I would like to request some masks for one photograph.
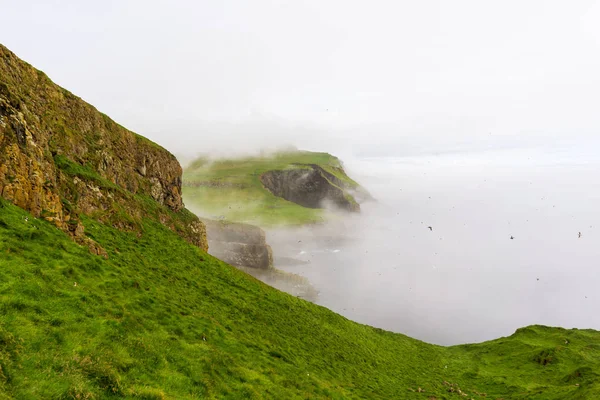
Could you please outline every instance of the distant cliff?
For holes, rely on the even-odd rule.
[[[266,236],[264,231],[258,227],[246,224],[221,221],[203,220],[207,228],[207,235],[209,240],[210,254],[228,263],[237,267],[242,267],[264,269],[268,269],[273,267],[273,259],[271,247],[266,242]]]
[[[237,158],[211,160],[205,157],[192,162],[184,171],[184,200],[194,209],[201,210],[205,215],[230,221],[249,223],[263,227],[304,225],[322,223],[339,211],[359,212],[361,203],[372,199],[368,192],[346,174],[341,161],[331,154],[305,151],[285,151],[265,155]],[[223,202],[222,198],[227,198],[228,202]]]
[[[181,196],[182,169],[175,157],[160,146],[122,127],[87,103],[55,84],[43,73],[21,60],[0,44],[0,195],[36,216],[48,220],[96,253],[104,253],[102,249],[86,236],[79,216],[84,213],[123,230],[138,230],[142,218],[156,219],[191,243],[206,250],[208,246],[204,225],[191,213],[184,208]]]
[[[302,206],[312,208],[323,208],[330,205],[349,211],[356,212],[360,211],[360,206],[351,194],[346,191],[351,188],[349,184],[339,179],[316,164],[293,164],[293,168],[289,167],[283,170],[267,171],[260,176],[261,181],[266,189],[275,195]]]

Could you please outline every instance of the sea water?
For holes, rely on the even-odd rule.
[[[597,148],[541,148],[533,148],[439,153],[400,157],[365,157],[346,160],[346,168],[377,200],[362,204],[360,215],[347,216],[324,226],[294,231],[292,237],[273,230],[267,234],[277,256],[293,257],[304,262],[283,269],[306,276],[319,292],[316,302],[358,322],[401,333],[429,342],[446,345],[482,341],[509,335],[520,327],[533,324],[600,329],[600,165]]]

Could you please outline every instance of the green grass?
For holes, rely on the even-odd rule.
[[[318,165],[351,187],[358,187],[358,184],[345,174],[339,159],[329,154],[304,151],[274,153],[269,156],[210,161],[204,158],[198,159],[185,169],[183,179],[183,197],[186,205],[210,218],[223,217],[228,220],[249,223],[265,227],[281,225],[300,225],[318,223],[335,217],[327,210],[306,208],[275,196],[264,188],[260,180],[260,175],[267,171],[291,168],[309,168],[301,164],[314,164]]]
[[[568,330],[535,326],[522,329],[513,336],[486,343],[445,348],[352,322],[326,309],[278,291],[213,258],[154,221],[143,220],[142,233],[120,231],[82,215],[87,234],[109,252],[109,259],[92,255],[53,226],[0,199],[0,398],[37,399],[72,399],[127,398],[137,399],[250,398],[371,398],[446,399],[479,398],[474,392],[487,393],[487,398],[522,399],[600,399],[600,333],[586,330]],[[457,389],[468,393],[470,397],[459,396]]]
[[[111,182],[101,177],[92,167],[75,163],[63,155],[58,154],[53,157],[56,167],[71,177],[77,177],[92,182],[100,187],[100,188],[113,191],[118,191],[125,192],[122,188]]]
[[[87,165],[81,165],[61,155],[55,155],[54,160],[58,169],[69,177],[63,181],[63,192],[68,196],[61,199],[65,211],[76,213],[71,215],[70,223],[74,223],[79,219],[75,216],[81,212],[75,207],[80,195],[79,190],[73,182],[73,178],[79,178],[98,187],[103,190],[120,196],[122,202],[113,201],[109,207],[97,208],[91,216],[97,220],[108,222],[113,226],[118,226],[124,229],[139,231],[142,227],[142,218],[146,217],[155,220],[160,220],[169,225],[172,230],[189,239],[198,235],[190,230],[190,224],[198,220],[196,215],[186,209],[175,212],[168,208],[159,204],[146,194],[134,194],[100,176],[94,169]]]
[[[200,215],[214,219],[224,218],[230,221],[238,221],[264,227],[283,225],[301,225],[319,223],[324,221],[330,213],[325,210],[306,208],[273,195],[265,189],[254,186],[242,189],[238,188],[190,187],[183,187],[183,198],[186,205],[196,211]]]

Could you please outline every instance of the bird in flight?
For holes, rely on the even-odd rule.
[[[428,226],[428,228],[431,232],[432,231],[432,227],[430,226]]]
[[[582,237],[582,233],[580,231],[578,234],[578,238],[581,238]]]
[[[514,238],[514,236],[511,235],[510,238],[512,241]]]

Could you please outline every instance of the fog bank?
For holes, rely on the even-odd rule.
[[[125,126],[161,144],[179,155],[192,156],[199,152],[246,151],[292,143],[302,148],[340,154],[340,147],[385,155],[405,154],[410,148],[423,149],[485,145],[489,134],[500,139],[490,143],[497,146],[535,142],[542,145],[563,137],[598,137],[600,93],[600,2],[588,0],[567,3],[558,0],[485,2],[474,0],[401,2],[395,1],[310,0],[294,2],[224,0],[215,2],[203,1],[123,0],[98,3],[69,0],[0,1],[3,17],[0,32],[4,45],[48,74],[52,79]]]
[[[291,257],[307,262],[283,268],[307,277],[320,293],[317,302],[354,320],[440,344],[477,342],[511,334],[518,327],[533,324],[600,329],[598,288],[600,283],[597,267],[600,254],[600,215],[597,211],[600,195],[598,148],[551,148],[547,147],[391,158],[358,158],[346,160],[347,168],[379,201],[363,204],[361,215],[348,217],[325,226],[291,231],[270,231],[267,238],[276,257]]]

